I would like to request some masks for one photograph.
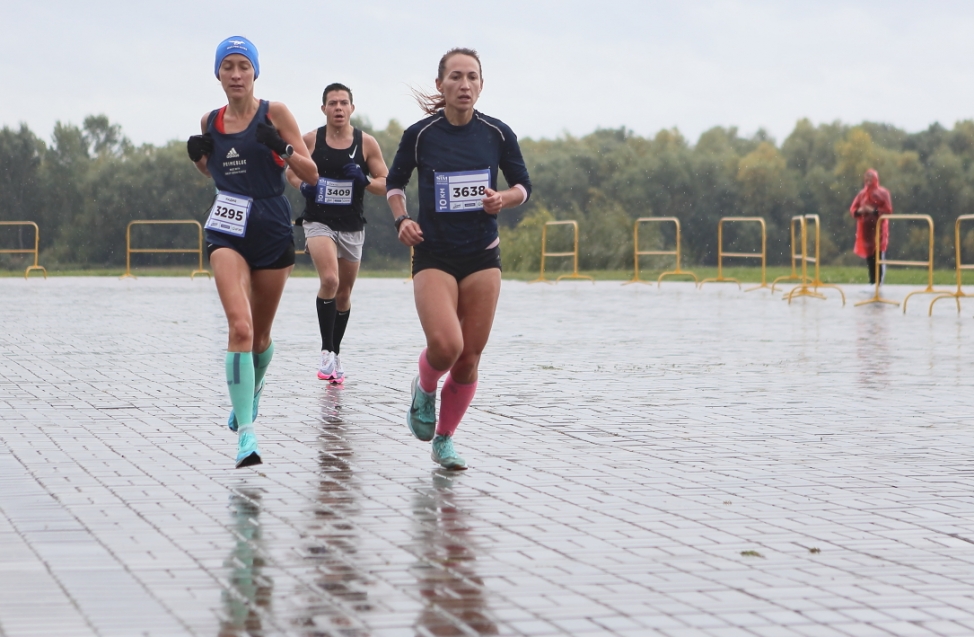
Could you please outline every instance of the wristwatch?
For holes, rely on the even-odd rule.
[[[283,153],[279,153],[280,159],[287,159],[294,154],[294,150],[293,145],[287,144],[285,149]]]
[[[407,214],[405,214],[398,217],[394,220],[394,224],[397,231],[398,232],[402,223],[406,220],[412,220],[412,217]]]

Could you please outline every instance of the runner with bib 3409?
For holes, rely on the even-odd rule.
[[[316,184],[304,183],[294,171],[289,170],[287,176],[290,183],[300,189],[306,200],[305,210],[296,223],[303,225],[306,239],[306,250],[311,256],[317,271],[320,283],[316,299],[316,308],[321,338],[321,349],[317,377],[335,384],[344,383],[345,374],[340,355],[340,347],[349,321],[351,306],[351,294],[359,269],[364,241],[364,195],[366,191],[376,195],[384,195],[387,169],[379,146],[375,138],[350,124],[355,109],[351,88],[335,82],[324,89],[321,109],[326,118],[326,125],[305,134],[303,138],[317,167],[319,178]]]

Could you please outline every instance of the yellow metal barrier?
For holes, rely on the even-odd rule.
[[[797,270],[797,265],[801,260],[801,254],[799,251],[799,243],[796,239],[795,225],[800,226],[802,232],[804,232],[805,226],[804,216],[792,216],[790,223],[790,253],[791,271],[790,275],[780,276],[773,280],[771,287],[771,292],[774,293],[776,284],[780,281],[799,281],[806,282],[806,280],[799,276]]]
[[[745,290],[750,291],[769,287],[766,282],[766,225],[764,219],[760,217],[724,217],[719,220],[718,227],[718,274],[717,278],[704,279],[698,284],[701,288],[706,282],[730,282],[737,283],[740,289],[740,282],[736,279],[723,277],[722,270],[724,257],[739,258],[761,258],[761,285]],[[761,253],[735,253],[723,251],[723,226],[725,222],[755,222],[760,224],[761,230]]]
[[[295,253],[297,255],[301,255],[306,254],[306,250],[296,250]],[[296,223],[292,220],[292,226],[296,228]],[[303,225],[302,227],[302,233],[303,231]],[[306,244],[306,239],[305,241],[305,246]]]
[[[34,249],[0,249],[0,254],[34,254],[34,263],[26,268],[24,275],[25,279],[29,278],[29,273],[33,270],[40,270],[46,280],[47,276],[46,269],[42,266],[38,266],[39,246],[39,229],[36,223],[29,221],[0,221],[0,226],[26,226],[33,227],[35,235],[34,245]]]
[[[820,258],[821,228],[820,219],[817,214],[811,214],[792,219],[800,219],[801,251],[800,257],[802,266],[800,281],[800,285],[792,289],[785,297],[790,304],[793,297],[798,296],[809,296],[815,298],[827,299],[817,291],[821,287],[835,288],[840,293],[844,307],[846,300],[844,293],[837,285],[823,283],[820,279]],[[813,221],[815,226],[815,257],[808,257],[808,233],[807,229],[808,221]],[[808,263],[814,264],[814,277],[808,277]]]
[[[578,272],[579,231],[577,222],[573,220],[568,221],[552,221],[546,222],[543,228],[542,238],[540,272],[539,278],[529,282],[531,283],[538,282],[552,283],[553,282],[545,278],[545,261],[546,257],[565,257],[569,256],[573,257],[573,271],[571,275],[562,275],[556,278],[555,282],[565,279],[584,279],[591,280],[594,284],[594,280],[591,276],[581,275]],[[573,229],[573,252],[547,252],[546,248],[547,228],[554,225],[570,225]]]
[[[657,283],[659,288],[664,277],[669,276],[691,276],[696,284],[699,280],[693,272],[681,270],[681,231],[679,219],[675,217],[643,217],[635,220],[633,229],[634,241],[634,278],[623,284],[640,283],[651,284],[651,282],[642,280],[639,275],[639,257],[652,255],[661,256],[675,256],[675,270],[663,272],[658,278]],[[671,222],[675,223],[676,233],[676,249],[669,251],[639,251],[639,224],[651,222]]]
[[[136,220],[129,223],[126,230],[126,272],[119,278],[136,278],[131,272],[131,254],[136,253],[197,253],[199,258],[198,268],[191,273],[191,280],[198,274],[205,274],[211,278],[211,273],[203,268],[203,230],[201,224],[194,220]],[[195,225],[198,230],[198,247],[194,249],[131,249],[131,230],[133,225]]]
[[[932,316],[933,305],[939,300],[947,298],[955,298],[958,312],[961,310],[960,299],[974,297],[963,292],[962,287],[962,274],[963,270],[974,270],[974,264],[962,264],[962,243],[961,226],[963,221],[974,220],[974,215],[960,215],[955,222],[955,265],[957,285],[957,291],[953,293],[949,293],[938,296],[932,300],[929,308],[928,315]]]
[[[903,302],[903,310],[905,314],[908,298],[914,294],[949,294],[949,291],[938,291],[933,289],[934,223],[931,216],[920,214],[891,214],[882,216],[876,223],[875,238],[875,247],[876,265],[875,278],[876,282],[874,296],[867,300],[856,303],[857,306],[875,303],[884,303],[897,306],[901,303],[880,297],[880,292],[882,265],[889,265],[927,267],[928,271],[928,284],[924,290],[909,293]],[[929,233],[928,259],[924,261],[914,261],[892,260],[881,258],[881,233],[883,225],[882,221],[902,220],[919,220],[927,222]]]

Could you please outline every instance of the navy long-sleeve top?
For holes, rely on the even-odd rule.
[[[387,191],[405,188],[414,169],[418,169],[419,203],[418,221],[425,239],[414,248],[445,256],[468,255],[487,248],[496,242],[498,235],[496,216],[483,211],[481,201],[486,186],[497,191],[498,172],[502,173],[510,187],[522,186],[528,198],[531,192],[531,182],[515,135],[509,126],[499,120],[475,111],[471,122],[461,126],[450,125],[442,110],[409,127],[404,133],[386,181]]]

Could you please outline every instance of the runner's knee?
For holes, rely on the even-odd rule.
[[[464,383],[473,382],[476,378],[481,356],[481,352],[463,352],[457,359],[451,367],[450,371],[451,375],[457,382]]]
[[[438,369],[452,368],[461,355],[463,348],[463,344],[461,339],[444,335],[427,336],[427,355],[431,364]]]
[[[236,351],[251,351],[254,337],[253,327],[249,320],[243,318],[229,320],[229,340],[232,348]]]
[[[319,275],[320,282],[319,295],[322,298],[328,299],[335,298],[339,284],[338,274],[329,272]]]

